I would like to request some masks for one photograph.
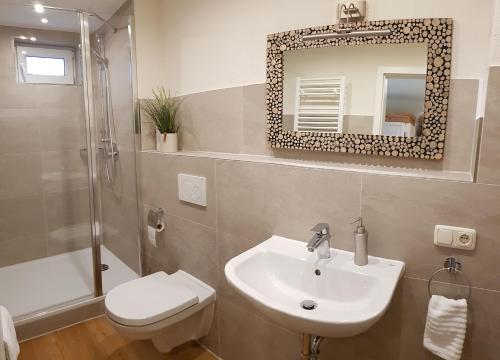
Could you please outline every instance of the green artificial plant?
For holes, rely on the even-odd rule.
[[[170,91],[167,93],[163,87],[160,87],[156,90],[152,89],[153,97],[149,99],[145,99],[142,106],[143,110],[147,113],[160,133],[165,135],[169,133],[177,133],[180,127],[180,124],[177,118],[177,114],[181,100],[170,95]]]

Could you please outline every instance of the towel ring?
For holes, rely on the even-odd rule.
[[[435,276],[444,271],[455,274],[459,273],[464,280],[464,284],[467,288],[467,295],[465,299],[469,300],[471,296],[471,282],[462,270],[462,265],[460,261],[453,257],[448,257],[445,261],[443,267],[432,274],[428,281],[428,293],[430,297],[434,294],[431,293],[431,284]]]

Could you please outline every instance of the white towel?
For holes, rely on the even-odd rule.
[[[13,360],[17,359],[20,352],[19,344],[18,343],[13,320],[10,314],[5,307],[0,305],[0,316],[3,335],[3,344],[2,344],[6,354],[7,360]]]
[[[446,360],[460,360],[465,338],[467,322],[467,301],[464,299],[456,300],[437,295],[433,295],[430,300],[428,310],[423,343],[424,347],[436,355]]]

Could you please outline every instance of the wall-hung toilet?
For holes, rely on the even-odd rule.
[[[170,276],[164,272],[158,272],[117,286],[108,293],[105,299],[106,314],[108,319],[118,332],[131,339],[151,339],[159,352],[168,352],[175,347],[191,340],[195,340],[207,335],[213,319],[216,295],[214,289],[184,271],[180,270]]]

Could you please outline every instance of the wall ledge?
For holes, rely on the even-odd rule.
[[[366,165],[343,163],[335,163],[319,161],[293,160],[263,155],[242,154],[198,151],[180,151],[176,153],[164,153],[154,150],[143,150],[142,153],[152,153],[167,156],[179,156],[205,158],[220,160],[242,161],[246,162],[272,164],[287,166],[301,167],[315,169],[321,169],[371,174],[382,175],[397,176],[413,178],[446,180],[473,183],[473,177],[470,172],[463,171],[448,171],[395,167]]]

